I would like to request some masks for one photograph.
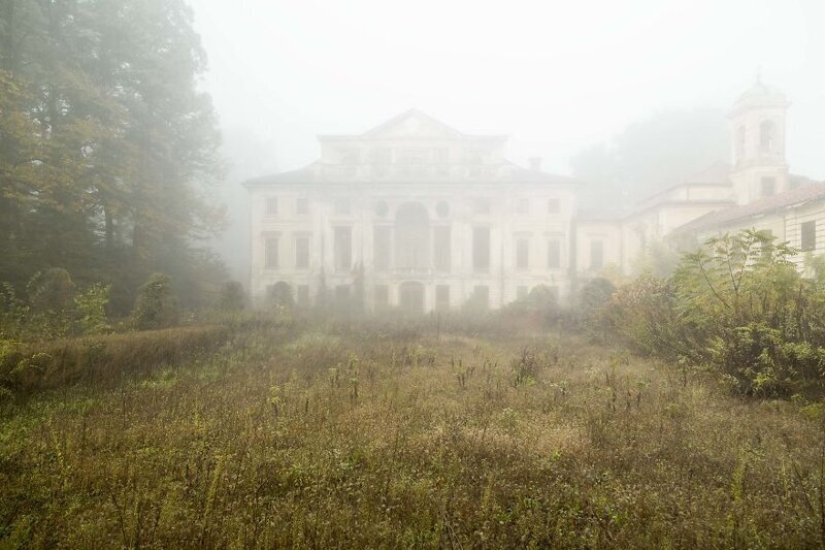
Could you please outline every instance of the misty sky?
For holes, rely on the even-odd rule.
[[[509,134],[509,158],[524,165],[528,156],[543,156],[545,170],[569,174],[569,158],[588,145],[609,139],[627,125],[663,109],[714,106],[727,108],[736,96],[753,84],[760,65],[764,81],[782,89],[793,104],[789,112],[788,157],[792,172],[825,180],[825,0],[652,0],[486,1],[298,0],[190,0],[211,67],[203,86],[212,94],[223,128],[231,136],[248,135],[260,143],[243,157],[245,175],[300,167],[318,158],[316,134],[359,133],[414,106],[466,133]]]

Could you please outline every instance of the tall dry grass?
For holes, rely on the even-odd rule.
[[[5,414],[0,429],[0,542],[8,547],[355,547],[359,548],[438,547],[465,548],[533,547],[700,548],[817,547],[825,543],[823,426],[820,407],[810,403],[732,399],[700,371],[654,364],[615,350],[590,345],[574,336],[545,335],[502,339],[430,331],[413,326],[354,327],[339,324],[306,328],[296,333],[262,325],[238,332],[218,352],[198,357],[183,368],[159,367],[109,388],[80,385],[64,392],[41,395]]]

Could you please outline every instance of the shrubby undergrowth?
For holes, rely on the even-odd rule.
[[[644,276],[616,291],[608,305],[601,313],[600,322],[627,340],[636,351],[690,364],[710,366],[722,374],[733,389],[746,394],[765,397],[788,396],[801,392],[821,389],[825,366],[825,281],[820,278],[804,278],[791,260],[796,251],[783,244],[776,244],[771,236],[764,232],[749,230],[709,240],[701,250],[684,256],[676,272],[669,278]]]

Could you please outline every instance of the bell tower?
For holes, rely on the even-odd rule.
[[[788,167],[785,157],[785,125],[787,108],[791,105],[780,91],[764,84],[758,75],[756,84],[736,100],[729,113],[732,142],[732,167],[729,178],[732,184],[737,204],[742,205],[764,197],[788,191]]]

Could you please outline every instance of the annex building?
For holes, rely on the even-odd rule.
[[[372,312],[395,307],[408,312],[455,310],[467,306],[498,308],[527,295],[536,285],[546,285],[565,303],[579,284],[612,268],[630,276],[638,269],[639,259],[655,246],[692,247],[715,235],[747,228],[770,231],[777,239],[807,253],[797,261],[804,267],[804,257],[825,253],[825,184],[790,174],[785,155],[786,116],[789,103],[781,92],[759,81],[735,101],[729,113],[731,132],[731,160],[717,163],[641,202],[631,212],[598,219],[578,215],[576,197],[580,181],[542,172],[538,158],[526,170],[504,157],[505,136],[464,134],[414,109],[360,135],[320,136],[321,159],[302,169],[244,182],[251,195],[251,296],[260,305],[273,284],[288,285],[300,306],[309,306],[322,296],[343,304],[354,297]]]

